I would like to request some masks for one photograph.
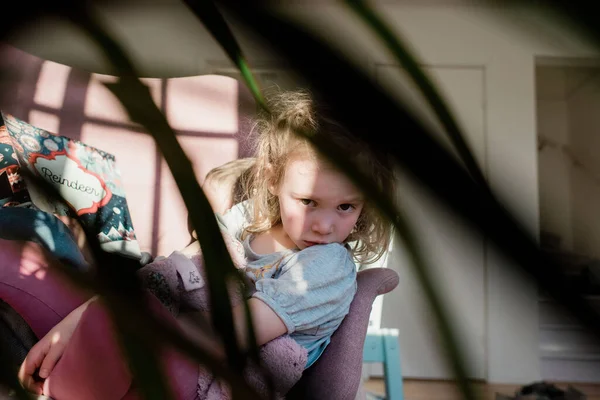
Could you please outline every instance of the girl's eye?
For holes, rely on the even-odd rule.
[[[314,203],[312,200],[308,199],[300,199],[300,201],[303,205],[308,206]]]
[[[351,204],[340,204],[342,205],[338,206],[341,211],[350,211],[354,209],[355,207]]]

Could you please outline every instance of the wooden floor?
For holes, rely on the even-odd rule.
[[[453,382],[445,381],[417,380],[406,379],[403,381],[404,387],[404,400],[461,400],[463,399]],[[512,396],[523,385],[496,385],[481,383],[474,383],[475,388],[478,400],[495,400],[496,393]],[[588,400],[600,400],[600,384],[586,384],[574,383],[571,385],[586,395]],[[374,379],[372,378],[365,383],[365,388],[368,392],[385,395],[385,387],[383,379]],[[568,383],[552,383],[564,390],[568,387]]]

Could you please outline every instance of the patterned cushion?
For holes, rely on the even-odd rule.
[[[3,122],[0,122],[0,207],[23,206],[31,205],[31,201],[29,193],[26,189],[24,180],[19,172],[20,167],[18,162],[16,153],[13,146],[12,140]]]
[[[83,228],[97,237],[102,248],[107,251],[117,252],[139,259],[141,254],[132,224],[129,209],[121,179],[121,175],[113,155],[68,137],[49,132],[29,124],[3,111],[2,116],[21,168],[26,168],[35,175],[44,179],[56,188],[62,199],[54,198],[33,181],[25,177],[28,192],[34,206],[44,211],[60,216],[77,217]]]

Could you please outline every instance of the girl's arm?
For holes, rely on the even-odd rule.
[[[261,300],[256,298],[250,298],[248,301],[249,308],[252,316],[252,321],[258,347],[286,333],[287,329],[285,325],[278,315],[265,303]],[[238,341],[245,350],[249,347],[247,335],[247,321],[245,316],[245,312],[243,304],[234,307],[233,317]]]
[[[258,347],[288,332],[284,323],[272,309],[260,299],[252,298],[247,301],[251,313],[254,330]],[[225,354],[224,349],[220,340],[214,340],[217,336],[215,332],[205,325],[202,330],[197,329],[197,324],[189,320],[204,318],[205,321],[209,321],[210,315],[204,312],[194,312],[185,314],[179,320],[184,331],[190,339],[194,340],[202,347],[211,351],[218,358],[225,359]],[[249,347],[247,332],[247,322],[243,303],[232,308],[232,315],[237,339],[239,346],[246,351]]]

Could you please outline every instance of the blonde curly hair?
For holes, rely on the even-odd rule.
[[[382,154],[378,154],[367,144],[359,140],[338,123],[327,116],[327,110],[322,104],[318,103],[310,91],[304,89],[291,91],[278,91],[267,97],[267,103],[270,113],[265,112],[259,113],[252,130],[255,147],[255,163],[244,185],[247,191],[246,197],[252,198],[253,217],[252,222],[244,231],[242,237],[267,231],[281,222],[278,198],[268,190],[270,186],[278,187],[282,182],[288,162],[295,159],[310,157],[327,162],[307,139],[297,134],[299,130],[308,135],[326,135],[342,153],[358,163],[358,167],[381,189],[391,191],[395,186],[392,164],[388,157]],[[351,244],[352,257],[359,263],[371,263],[380,258],[387,250],[391,236],[391,225],[368,200],[364,206],[355,227],[345,242]],[[264,179],[271,175],[273,179]]]

